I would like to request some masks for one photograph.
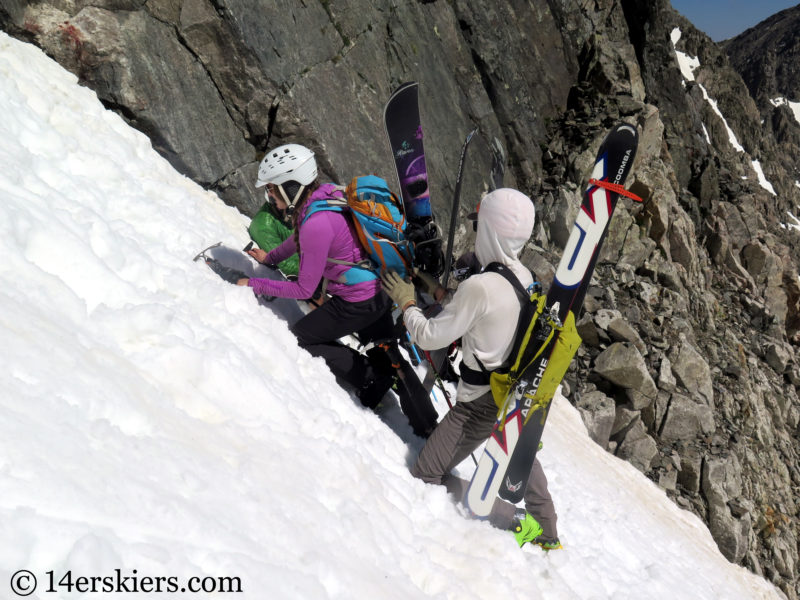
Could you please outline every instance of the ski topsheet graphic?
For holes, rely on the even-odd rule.
[[[384,123],[395,166],[407,223],[405,234],[414,249],[414,265],[433,276],[437,277],[441,274],[444,263],[441,235],[434,221],[428,184],[428,175],[425,156],[418,98],[418,83],[411,82],[403,84],[394,91],[384,107]]]
[[[384,114],[384,124],[395,164],[403,202],[407,218],[411,221],[421,222],[432,218],[428,179],[418,101],[418,82],[409,82],[403,84],[395,90],[385,105]]]
[[[521,368],[512,384],[468,489],[465,501],[472,514],[481,517],[488,516],[497,495],[515,504],[522,499],[544,427],[552,398],[581,341],[575,330],[575,318],[581,307],[618,198],[625,193],[623,185],[634,161],[638,140],[636,127],[623,123],[613,128],[601,144],[583,201],[546,299],[544,310],[534,324],[529,343],[531,360]]]

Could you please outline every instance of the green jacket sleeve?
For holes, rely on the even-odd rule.
[[[255,215],[251,222],[248,230],[251,238],[260,248],[268,252],[280,244],[293,234],[292,230],[279,221],[268,209],[263,209]],[[279,267],[285,275],[297,275],[299,271],[299,255],[294,255],[279,264]]]

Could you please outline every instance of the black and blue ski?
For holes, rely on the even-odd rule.
[[[544,309],[532,328],[528,344],[530,361],[525,361],[511,385],[466,494],[465,502],[472,513],[479,517],[487,517],[497,496],[515,504],[522,499],[548,414],[552,398],[581,340],[574,328],[575,319],[581,307],[619,195],[634,197],[624,190],[623,185],[634,161],[638,142],[637,130],[629,124],[623,123],[616,126],[602,142],[580,210],[545,301]]]

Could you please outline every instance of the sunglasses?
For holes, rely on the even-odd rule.
[[[264,194],[267,201],[274,200],[279,200],[283,198],[280,194],[276,185],[268,183],[265,188]]]

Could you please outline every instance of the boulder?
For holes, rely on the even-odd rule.
[[[624,389],[634,390],[640,394],[636,408],[641,409],[655,399],[657,392],[656,385],[649,373],[647,367],[641,354],[635,346],[621,342],[616,342],[603,351],[595,360],[594,371],[607,380]]]
[[[646,473],[650,471],[652,464],[658,453],[658,448],[656,442],[647,434],[643,423],[639,419],[628,432],[623,440],[619,444],[616,451],[617,456],[627,461],[641,472]]]
[[[576,405],[591,438],[605,450],[608,446],[615,420],[615,404],[613,400],[601,392],[596,390],[581,396]]]
[[[672,393],[660,433],[660,437],[666,441],[691,440],[701,434],[710,434],[714,432],[715,427],[713,410],[708,405],[699,403],[684,395],[677,393]]]
[[[681,454],[681,469],[678,478],[678,482],[684,489],[690,493],[695,493],[699,492],[702,475],[703,459],[701,455],[693,448],[689,448]]]
[[[710,368],[708,364],[700,353],[687,341],[686,337],[682,333],[679,345],[670,352],[668,356],[671,362],[672,370],[680,384],[693,395],[698,395],[708,406],[713,406],[714,394]]]
[[[580,318],[576,324],[577,331],[582,340],[583,344],[593,347],[599,347],[601,341],[600,332],[595,324],[594,320],[591,315],[587,313]],[[607,339],[605,335],[602,336]]]
[[[749,546],[749,538],[752,528],[752,521],[748,512],[738,518],[733,515],[728,503],[742,495],[742,475],[741,466],[735,453],[728,456],[710,457],[706,460],[703,470],[702,491],[708,503],[709,517],[709,528],[721,552],[732,562],[738,562],[742,560]]]
[[[632,425],[640,419],[640,411],[631,409],[629,406],[623,405],[615,406],[614,419],[611,430],[610,435],[616,438],[621,432],[623,438],[626,431],[630,429]]]
[[[659,389],[668,392],[674,392],[676,389],[677,381],[672,372],[672,364],[666,356],[662,358],[662,359],[659,371],[657,384]]]
[[[612,340],[632,343],[643,356],[647,356],[648,352],[647,347],[635,329],[620,315],[610,320],[606,328],[607,331]]]
[[[771,342],[766,345],[764,358],[773,370],[780,374],[785,374],[793,363],[794,356],[791,347],[786,344],[775,342]]]

